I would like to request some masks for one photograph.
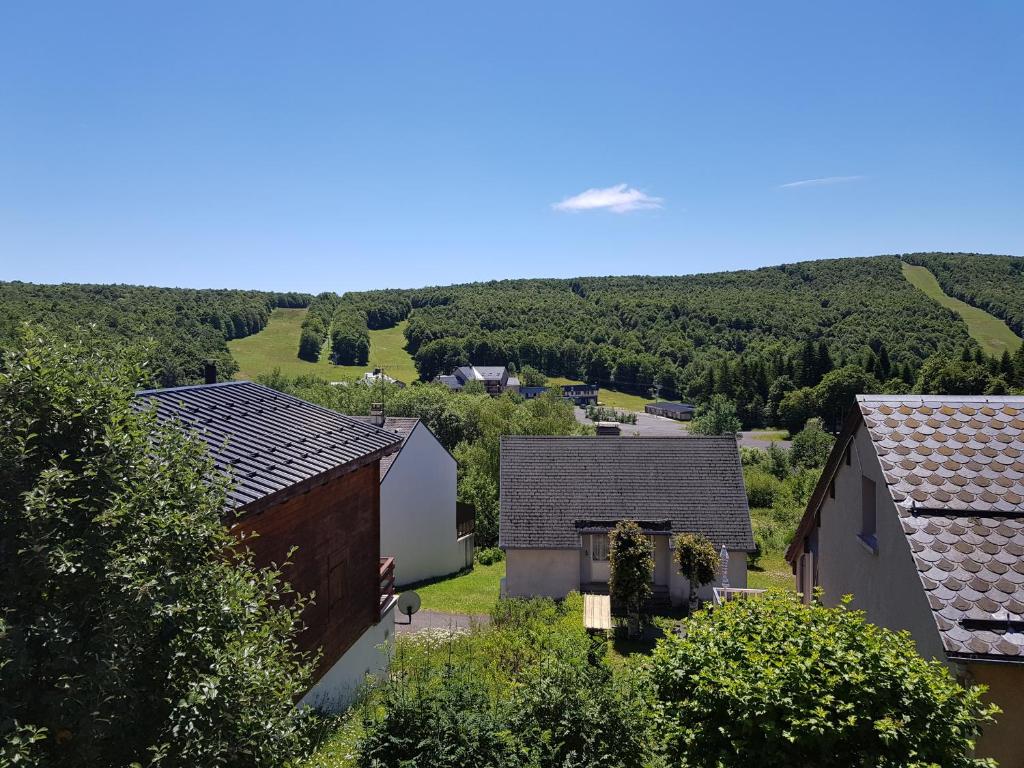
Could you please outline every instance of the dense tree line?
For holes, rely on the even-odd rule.
[[[229,377],[238,369],[226,345],[228,340],[247,336],[262,330],[275,307],[304,307],[310,298],[307,294],[230,290],[202,290],[121,285],[97,285],[75,284],[45,285],[17,282],[1,282],[0,287],[0,347],[9,349],[17,334],[17,327],[25,321],[50,328],[59,333],[67,333],[86,326],[93,326],[100,339],[132,341],[153,339],[152,373],[158,386],[172,386],[202,382],[205,361],[215,362],[221,377]]]
[[[302,324],[301,329],[298,358],[312,362],[318,362],[323,345],[327,339],[331,322],[340,301],[339,297],[334,292],[323,292],[313,298],[309,305],[308,311]]]
[[[718,394],[738,403],[738,414],[745,427],[776,422],[780,402],[787,392],[817,385],[831,371],[853,365],[894,389],[915,383],[922,361],[937,353],[953,355],[974,344],[960,320],[903,279],[899,256],[806,262],[746,271],[675,277],[619,277],[496,281],[398,292],[350,294],[366,304],[387,295],[390,320],[409,319],[406,337],[422,378],[430,379],[463,363],[530,365],[546,374],[581,379],[629,392],[702,402]]]
[[[1002,319],[1018,336],[1024,336],[1024,257],[957,253],[919,253],[904,255],[904,260],[912,264],[926,267],[936,278],[939,284],[946,293]]]
[[[332,362],[341,365],[367,365],[369,353],[368,317],[366,311],[353,302],[342,299],[332,317],[330,330],[331,356]]]
[[[361,293],[345,293],[334,303],[329,328],[332,362],[343,365],[366,365],[369,357],[369,338],[368,331],[392,327],[409,315],[411,304],[407,291],[390,289]]]

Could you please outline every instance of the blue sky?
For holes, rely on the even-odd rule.
[[[107,282],[316,291],[435,284],[506,277],[686,273],[744,268],[804,259],[924,250],[963,250],[1024,254],[1024,3],[1012,2],[577,2],[122,2],[56,3],[34,0],[0,5],[0,279]]]

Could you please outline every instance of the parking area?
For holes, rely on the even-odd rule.
[[[680,422],[668,418],[640,412],[636,414],[637,420],[636,424],[620,424],[621,436],[664,436],[677,437],[687,434],[687,422]],[[744,431],[738,442],[740,446],[745,447],[766,449],[772,441],[760,436],[758,432]],[[574,410],[576,419],[581,424],[592,425],[591,421],[586,418],[585,411],[577,406]],[[775,443],[780,447],[786,448],[790,447],[790,441],[779,440]]]

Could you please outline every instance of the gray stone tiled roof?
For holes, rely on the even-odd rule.
[[[506,368],[503,366],[469,366],[483,380],[501,380],[506,374]]]
[[[156,406],[158,419],[163,422],[173,420],[197,434],[206,444],[218,470],[232,476],[233,483],[228,502],[229,509],[248,507],[269,500],[276,502],[353,464],[374,460],[398,450],[401,440],[398,436],[336,412],[252,382],[241,381],[216,384],[143,391],[135,395],[139,408]]]
[[[380,464],[380,477],[382,481],[401,450],[418,423],[420,419],[412,417],[386,417],[383,429],[396,435],[401,438],[401,446],[398,451],[382,458]],[[354,418],[364,423],[372,423],[370,416],[354,416]]]
[[[857,403],[878,457],[946,651],[952,657],[994,657],[1024,662],[1024,397],[858,396]]]
[[[737,447],[734,437],[554,437],[522,436],[501,438],[499,546],[510,548],[579,548],[580,536],[577,523],[614,525],[618,520],[667,521],[672,533],[693,532],[705,534],[717,547],[724,544],[728,549],[750,551],[755,547]]]

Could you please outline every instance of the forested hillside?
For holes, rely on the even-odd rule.
[[[203,290],[116,285],[94,285],[76,284],[44,285],[16,282],[0,282],[0,347],[8,346],[18,324],[26,321],[48,327],[57,332],[92,325],[105,337],[132,342],[150,339],[154,342],[154,368],[159,386],[174,386],[202,381],[204,361],[215,361],[222,377],[230,377],[238,369],[226,346],[226,341],[256,333],[264,327],[273,307],[305,307],[311,298],[306,294],[229,290]]]
[[[497,281],[413,290],[354,293],[342,295],[332,332],[342,339],[358,339],[363,316],[391,324],[408,316],[407,340],[422,378],[429,379],[462,363],[533,365],[548,374],[590,381],[632,392],[701,401],[718,392],[738,402],[746,425],[765,421],[787,390],[817,385],[830,371],[852,363],[892,389],[913,385],[924,360],[936,353],[959,355],[977,347],[959,318],[910,284],[902,275],[900,255],[805,262],[753,270],[677,277],[610,277]],[[901,258],[937,260],[974,276],[972,296],[988,296],[993,310],[1010,318],[1024,299],[1006,288],[1009,276],[1021,279],[1020,258],[919,254]]]
[[[925,267],[934,274],[938,282],[946,293],[967,303],[980,308],[1003,320],[1019,336],[1024,334],[1024,258],[1009,256],[973,254],[922,253],[905,256],[907,262]]]

